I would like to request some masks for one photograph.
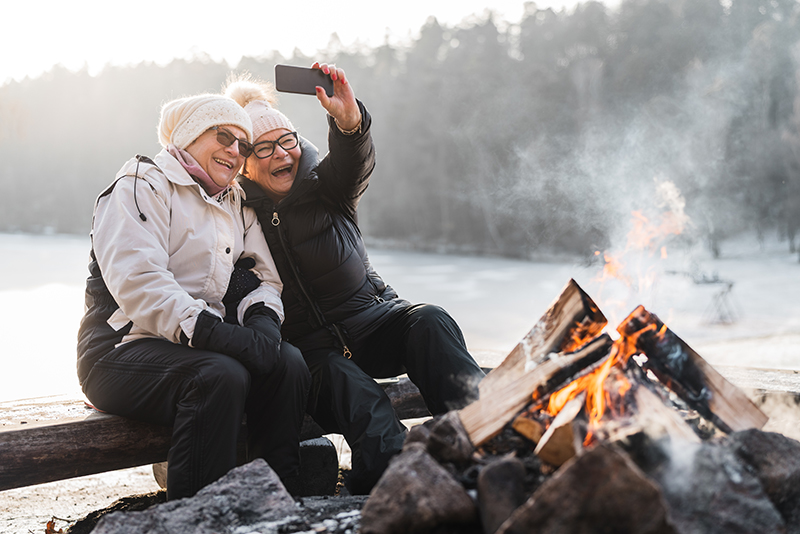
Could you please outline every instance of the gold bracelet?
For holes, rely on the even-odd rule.
[[[361,129],[362,119],[361,121],[360,119],[358,124],[355,128],[348,130],[344,130],[340,125],[337,119],[334,116],[334,120],[338,129],[339,129],[342,134],[347,135],[352,135],[356,133],[359,133]]]

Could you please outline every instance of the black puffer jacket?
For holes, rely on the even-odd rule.
[[[321,161],[315,146],[301,138],[302,155],[295,180],[288,195],[276,205],[257,184],[243,177],[238,178],[246,193],[245,205],[255,209],[284,285],[282,296],[285,314],[282,330],[283,337],[301,348],[314,348],[335,343],[345,348],[362,338],[378,326],[391,308],[409,304],[398,298],[394,290],[385,283],[371,266],[357,222],[356,207],[367,186],[375,163],[375,151],[370,132],[371,118],[363,104],[359,102],[363,119],[361,133],[347,136],[341,133],[329,116],[329,152]]]

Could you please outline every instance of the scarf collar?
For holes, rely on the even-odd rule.
[[[188,173],[210,196],[214,197],[227,190],[229,186],[220,186],[214,182],[208,174],[194,158],[187,151],[180,149],[171,143],[167,148],[167,151],[178,160],[178,161]]]

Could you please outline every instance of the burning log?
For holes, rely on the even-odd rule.
[[[584,438],[583,433],[576,429],[575,419],[581,411],[585,402],[585,394],[581,394],[568,402],[559,412],[548,428],[534,451],[539,458],[548,463],[555,466],[560,466],[576,455],[580,448]]]
[[[568,352],[587,341],[597,336],[607,324],[607,320],[593,301],[574,280],[570,279],[560,294],[545,313],[526,335],[509,354],[501,364],[482,380],[480,387],[481,396],[491,395],[495,391],[502,390],[519,376],[546,360],[548,355],[553,352]]]
[[[646,387],[639,387],[635,389],[634,396],[639,412],[640,427],[652,438],[656,438],[666,435],[677,441],[684,441],[692,443],[699,443],[700,439],[688,424],[673,410],[664,405],[663,401],[654,393]]]
[[[523,413],[516,418],[512,423],[512,427],[515,431],[535,444],[538,444],[545,432],[545,425],[541,422],[530,417]]]
[[[466,407],[459,412],[460,419],[473,444],[479,446],[499,433],[505,424],[510,421],[530,403],[532,392],[542,396],[580,370],[604,357],[612,343],[608,335],[601,335],[574,353],[550,354],[548,359],[541,362],[538,366],[523,372],[515,380],[507,382],[502,390],[490,390],[487,394],[481,393],[481,398]]]
[[[691,407],[726,433],[753,428],[761,429],[768,419],[744,393],[728,381],[681,339],[670,330],[653,314],[639,306],[616,329],[622,336],[634,336],[636,348],[646,355],[647,359],[643,365],[644,369],[652,371],[659,380],[673,391]]]
[[[603,439],[615,441],[643,431],[653,439],[666,435],[677,440],[697,443],[698,438],[694,431],[672,408],[665,405],[668,401],[650,391],[665,386],[674,391],[689,407],[714,424],[725,434],[733,429],[761,428],[768,419],[743,393],[727,381],[653,315],[640,306],[618,328],[621,337],[613,343],[606,357],[592,368],[580,370],[569,384],[550,394],[546,401],[535,402],[528,412],[532,421],[556,417],[537,446],[536,452],[545,461],[558,466],[580,449],[573,446],[575,426],[572,422],[581,410],[571,400],[582,394],[585,399],[585,416],[588,420],[584,445],[592,444],[598,431]],[[653,383],[644,371],[650,370],[660,383]],[[531,392],[533,402],[542,397],[540,390]],[[552,444],[548,443],[556,432],[563,437]],[[638,353],[641,357],[638,362],[631,357]],[[614,416],[605,417],[609,410]]]

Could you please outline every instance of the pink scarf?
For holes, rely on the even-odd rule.
[[[179,162],[190,175],[207,193],[213,197],[226,190],[228,186],[223,187],[216,184],[196,160],[186,151],[178,148],[171,143],[167,148],[168,152],[179,161]]]

